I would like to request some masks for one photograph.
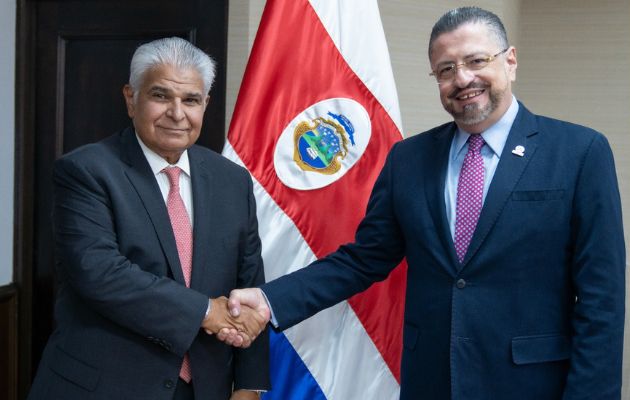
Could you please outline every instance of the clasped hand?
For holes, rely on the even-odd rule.
[[[254,339],[260,334],[270,319],[272,313],[260,288],[249,288],[232,290],[229,301],[224,297],[212,299],[211,311],[204,321],[203,326],[208,334],[217,334],[217,338],[229,345],[245,348],[249,347]]]
[[[262,312],[245,305],[239,308],[239,312],[234,315],[230,312],[228,305],[228,299],[223,296],[210,300],[211,304],[210,311],[202,323],[202,328],[209,334],[216,334],[219,339],[230,345],[246,348],[250,346],[252,342],[264,329],[269,320],[269,313]]]

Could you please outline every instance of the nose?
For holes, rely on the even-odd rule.
[[[454,78],[454,82],[457,87],[464,88],[468,86],[475,78],[474,72],[464,66],[456,68],[456,73]]]
[[[183,119],[185,115],[184,114],[182,104],[180,100],[178,99],[174,99],[170,104],[167,110],[167,116],[171,118],[176,121],[179,121]]]

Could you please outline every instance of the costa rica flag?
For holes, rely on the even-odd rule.
[[[392,145],[402,138],[398,101],[387,47],[376,0],[268,0],[266,4],[238,97],[223,154],[248,169],[253,177],[266,278],[270,280],[305,266],[335,250],[339,245],[353,240],[355,230],[364,214],[371,189]],[[366,291],[332,307],[285,331],[271,334],[271,366],[272,390],[264,395],[265,400],[367,399],[386,400],[399,398],[400,366],[406,269],[403,262],[385,281],[375,284]]]

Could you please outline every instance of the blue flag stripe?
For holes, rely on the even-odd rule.
[[[272,390],[262,395],[262,400],[326,400],[326,397],[302,360],[284,334],[275,332],[270,328],[270,375]]]

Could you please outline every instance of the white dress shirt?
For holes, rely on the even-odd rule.
[[[166,204],[170,188],[170,184],[167,176],[162,170],[167,167],[179,167],[183,172],[179,176],[180,195],[183,201],[189,217],[192,227],[193,221],[193,206],[192,197],[191,174],[189,160],[187,150],[184,151],[176,164],[169,164],[165,159],[149,148],[144,143],[136,133],[137,138],[141,148],[148,162],[158,184],[165,203]]]

